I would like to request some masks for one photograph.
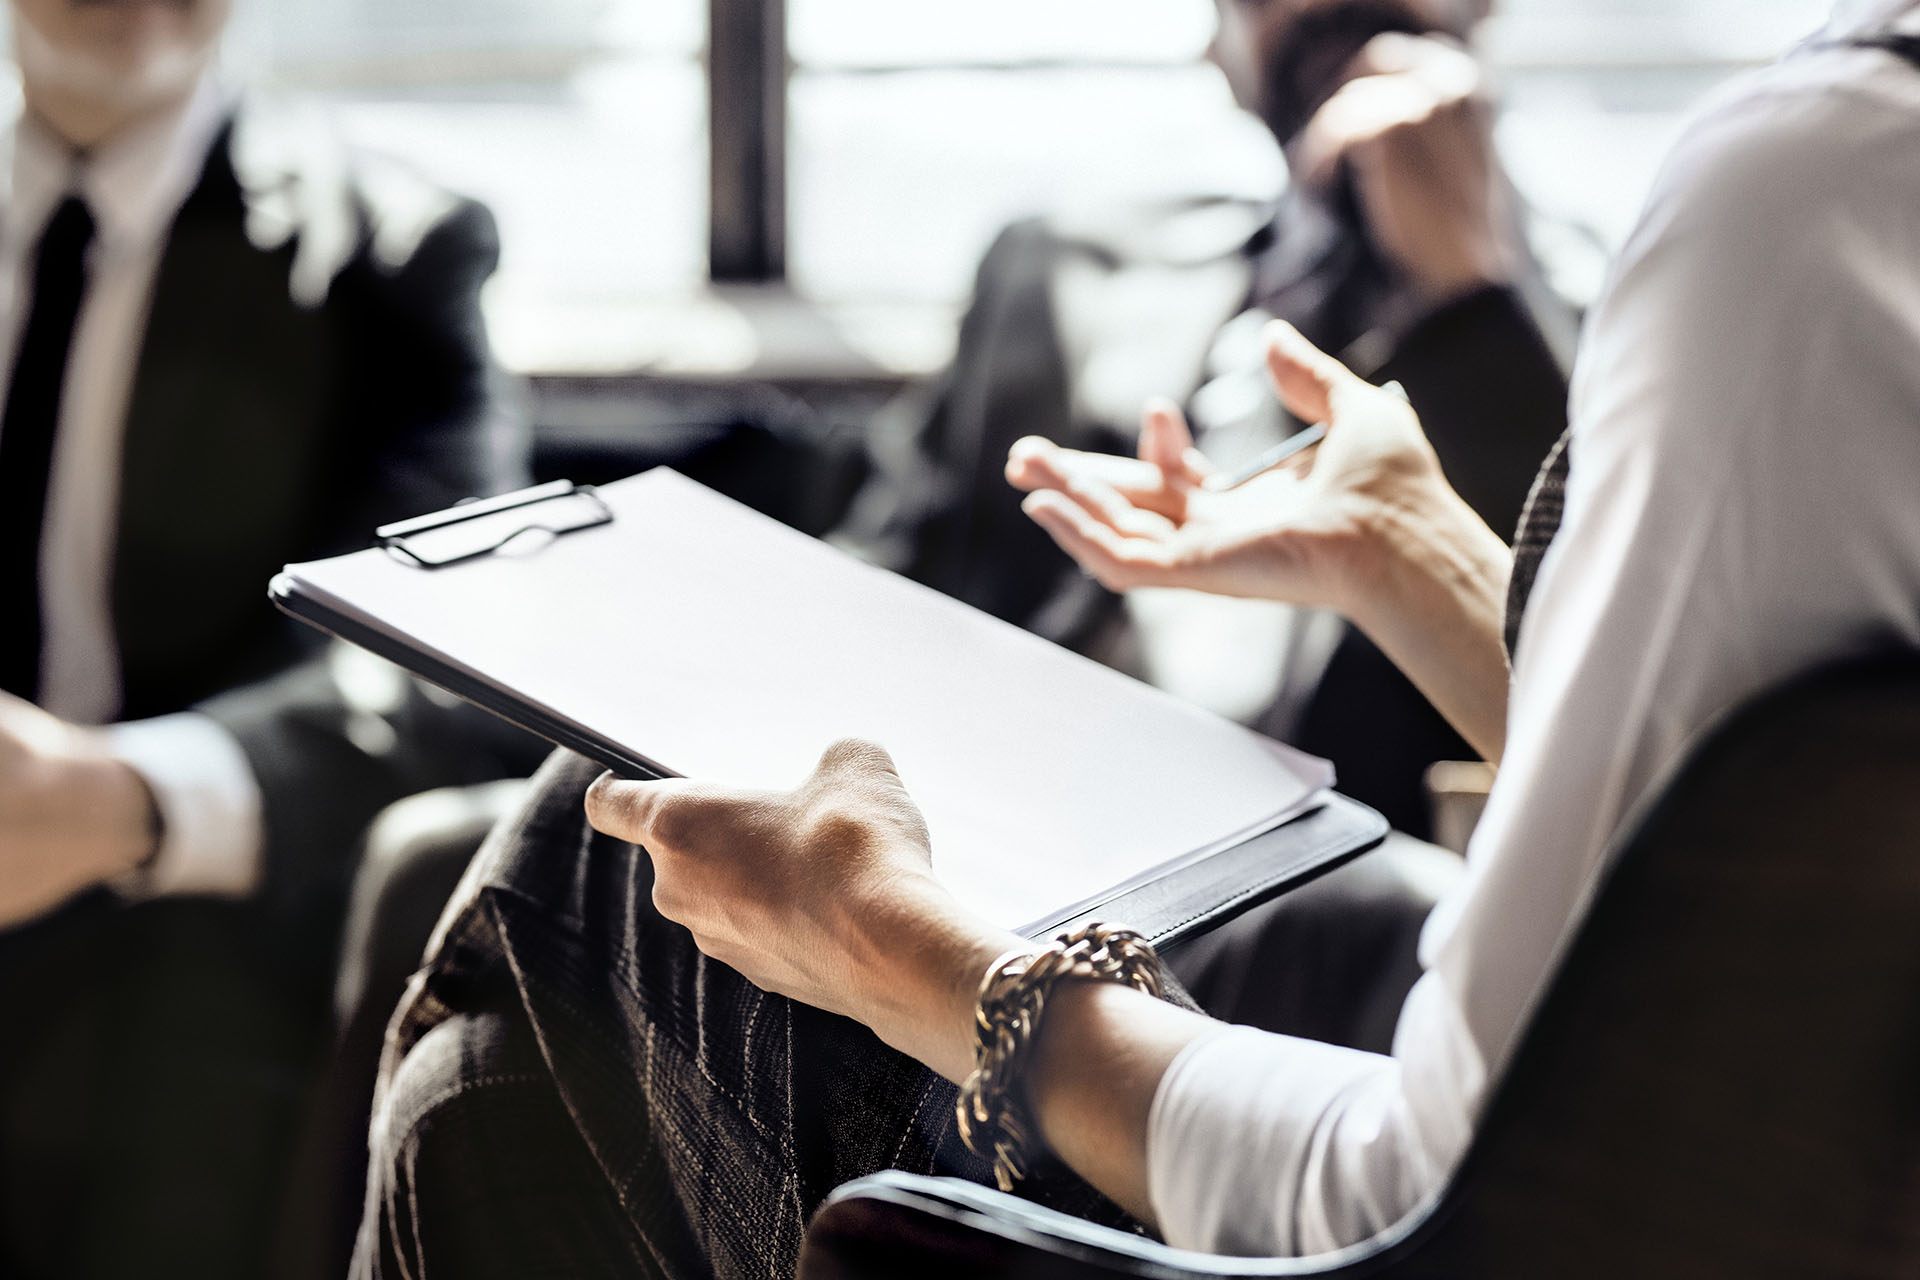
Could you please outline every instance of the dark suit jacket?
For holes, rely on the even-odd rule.
[[[112,601],[125,685],[124,719],[200,708],[238,737],[265,795],[268,896],[291,907],[311,898],[318,882],[337,888],[361,828],[384,803],[429,785],[497,773],[502,765],[461,745],[454,731],[463,721],[410,688],[398,706],[355,704],[312,637],[274,611],[264,585],[283,563],[363,545],[375,524],[515,485],[525,470],[525,436],[504,400],[477,308],[479,291],[498,258],[491,215],[408,174],[333,150],[333,144],[266,112],[249,112],[222,131],[163,251],[128,413]]]
[[[283,563],[363,545],[375,524],[516,484],[525,464],[525,438],[489,356],[477,301],[498,254],[489,213],[367,157],[348,155],[324,133],[260,109],[244,108],[220,136],[165,242],[128,410],[112,594],[125,688],[123,719],[200,709],[236,734],[263,792],[267,838],[264,889],[246,901],[175,897],[130,903],[101,890],[0,938],[0,1274],[19,1275],[263,1275],[296,1117],[330,1041],[334,951],[362,829],[384,804],[417,790],[531,768],[526,747],[493,735],[489,721],[398,678],[367,680],[267,602],[267,581]]]
[[[1409,323],[1398,319],[1401,292],[1387,267],[1350,233],[1316,245],[1299,280],[1262,298],[1257,273],[1304,219],[1297,206],[1204,198],[1125,213],[1092,226],[1028,220],[1004,230],[981,264],[953,362],[929,400],[875,433],[874,478],[858,497],[837,541],[970,603],[1069,646],[1087,648],[1116,623],[1115,597],[1081,574],[1024,513],[1000,473],[1010,444],[1025,434],[1039,434],[1079,448],[1131,453],[1142,399],[1155,393],[1185,400],[1200,385],[1208,349],[1224,323],[1257,300],[1325,348],[1373,368],[1370,377],[1402,381],[1453,484],[1498,532],[1514,529],[1530,482],[1565,423],[1566,370],[1545,335],[1572,331],[1571,312],[1532,279],[1522,288],[1485,290]],[[1433,759],[1472,757],[1465,744],[1365,638],[1350,630],[1291,739],[1336,761],[1343,790],[1379,808],[1401,829],[1424,835],[1429,825],[1420,775]]]

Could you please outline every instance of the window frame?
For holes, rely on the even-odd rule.
[[[787,45],[786,0],[708,0],[707,86],[709,110],[709,278],[713,283],[784,283],[787,271],[787,93],[792,67]]]

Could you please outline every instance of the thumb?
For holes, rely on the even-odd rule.
[[[598,777],[586,793],[585,808],[589,822],[595,829],[618,839],[643,846],[649,844],[660,808],[669,792],[687,786],[685,779],[646,781],[624,779],[610,771]]]
[[[1316,347],[1287,322],[1276,320],[1269,323],[1265,331],[1267,366],[1281,400],[1291,413],[1307,423],[1326,421],[1331,414],[1334,401],[1342,394],[1361,384],[1359,379],[1336,360]]]

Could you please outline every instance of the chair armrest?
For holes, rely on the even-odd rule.
[[[1174,1249],[1154,1241],[1088,1222],[970,1182],[887,1171],[847,1183],[829,1197],[809,1226],[799,1268],[799,1280],[1112,1280],[1116,1277],[1151,1277],[1155,1280],[1184,1280],[1321,1275],[1324,1268],[1311,1260],[1227,1258]]]
[[[1496,773],[1494,766],[1482,761],[1440,761],[1429,767],[1424,779],[1429,800],[1434,843],[1463,855],[1485,807]]]

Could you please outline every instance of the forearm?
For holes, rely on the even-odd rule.
[[[1366,524],[1365,549],[1353,555],[1342,611],[1380,647],[1476,750],[1496,764],[1504,751],[1509,671],[1501,632],[1513,559],[1509,548],[1457,494],[1447,489],[1423,495],[1417,504],[1385,506]]]
[[[1187,1044],[1217,1025],[1212,1020],[1113,982],[1073,981],[1056,986],[1037,1025],[1025,1074],[1028,1102],[1046,1145],[1069,1167],[1144,1223],[1154,1220],[1148,1192],[1146,1145],[1149,1115],[1162,1075]],[[1030,942],[971,920],[935,891],[904,893],[886,907],[880,930],[894,937],[869,949],[892,957],[868,985],[874,993],[860,1016],[885,1040],[958,1084],[974,1068],[974,1016],[981,980],[997,958]]]
[[[1111,982],[1080,982],[1063,985],[1050,1000],[1036,1037],[1028,1075],[1028,1099],[1046,1144],[1064,1163],[1144,1224],[1156,1222],[1149,1191],[1147,1143],[1149,1116],[1163,1076],[1184,1048],[1219,1025],[1211,1019]]]

